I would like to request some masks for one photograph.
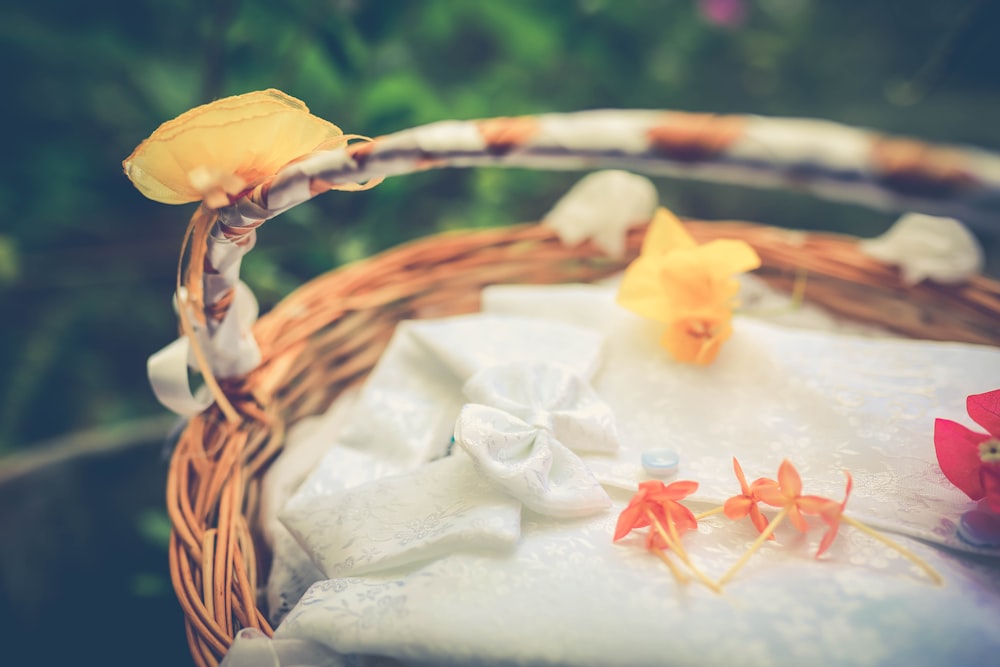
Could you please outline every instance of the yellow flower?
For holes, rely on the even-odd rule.
[[[617,298],[620,305],[642,316],[668,325],[660,342],[679,362],[710,364],[732,332],[731,318],[740,284],[732,276],[760,267],[760,259],[754,250],[744,241],[726,239],[713,241],[699,246],[673,214],[661,207],[650,225],[639,257],[626,269]]]
[[[228,205],[242,193],[268,178],[289,162],[316,150],[335,148],[344,145],[347,139],[338,127],[311,114],[304,103],[277,90],[269,89],[226,98],[192,109],[163,124],[135,149],[123,163],[126,175],[145,196],[162,203],[179,204],[201,200],[212,209]]]

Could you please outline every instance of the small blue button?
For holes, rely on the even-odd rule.
[[[966,512],[961,516],[957,532],[960,538],[974,546],[992,548],[1000,547],[1000,515],[994,514],[977,509]]]
[[[671,449],[658,449],[648,450],[642,453],[641,460],[643,468],[650,476],[663,478],[672,476],[678,471],[679,465],[679,456],[677,452]]]

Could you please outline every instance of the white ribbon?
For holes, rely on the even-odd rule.
[[[955,284],[964,282],[981,271],[984,263],[984,252],[975,236],[958,220],[916,213],[909,213],[901,217],[883,236],[859,242],[859,247],[863,253],[886,263],[898,266],[905,284],[914,285],[926,279],[942,284]]]
[[[258,316],[258,304],[250,289],[241,281],[236,284],[233,302],[212,335],[203,326],[197,326],[195,332],[210,364],[213,374],[218,378],[238,377],[245,374],[259,365],[261,357],[259,348],[251,333],[251,328]],[[153,391],[160,403],[178,415],[193,416],[207,408],[215,400],[205,391],[192,392],[188,368],[197,368],[190,341],[186,336],[182,336],[148,358],[147,373]]]
[[[646,177],[620,170],[605,170],[590,174],[582,179],[567,192],[544,218],[543,224],[554,229],[563,243],[572,246],[590,239],[610,256],[620,258],[624,256],[628,227],[649,221],[653,217],[658,201],[658,193],[652,182]]]
[[[559,518],[570,518],[591,515],[611,507],[610,499],[585,463],[574,452],[614,453],[618,447],[613,415],[610,409],[586,383],[562,366],[551,364],[506,364],[485,369],[471,378],[464,388],[466,396],[474,402],[463,407],[455,426],[455,440],[472,458],[481,474],[534,511]]]

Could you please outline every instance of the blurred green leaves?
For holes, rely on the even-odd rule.
[[[121,175],[121,160],[160,123],[208,99],[269,87],[282,88],[346,131],[373,136],[435,120],[610,107],[657,108],[820,117],[938,139],[1000,148],[1000,102],[990,26],[1000,23],[1000,2],[911,0],[821,2],[817,0],[748,0],[749,18],[740,29],[720,29],[701,20],[694,0],[567,0],[560,2],[444,0],[294,0],[278,3],[261,0],[147,0],[138,2],[38,0],[0,8],[0,58],[7,62],[6,151],[0,169],[0,368],[0,451],[63,432],[159,411],[144,381],[145,358],[176,335],[170,301],[179,243],[191,208],[162,206],[143,199]],[[323,271],[436,230],[505,224],[538,218],[579,175],[495,170],[449,171],[394,178],[370,192],[326,194],[266,225],[245,265],[245,276],[266,309],[294,287]],[[683,215],[760,220],[790,226],[875,234],[892,218],[881,214],[816,202],[801,196],[660,179],[662,200]],[[908,81],[932,56],[942,60],[922,97],[902,108],[887,94]],[[974,5],[976,19],[954,29],[962,12]],[[960,37],[951,47],[935,50],[951,29]]]

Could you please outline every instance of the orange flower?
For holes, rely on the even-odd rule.
[[[142,194],[160,203],[177,204],[201,200],[212,209],[227,205],[242,193],[270,177],[290,161],[317,150],[329,149],[344,145],[348,139],[337,126],[310,114],[304,103],[277,90],[269,89],[221,99],[192,109],[163,124],[123,162],[124,172]]]
[[[828,528],[822,539],[816,554],[817,559],[827,550],[837,536],[843,515],[853,484],[852,476],[845,469],[845,474],[847,479],[843,503],[837,503],[829,499],[816,496],[806,496],[801,498],[799,505],[802,512],[806,514],[817,515],[827,524]]]
[[[741,487],[741,495],[729,498],[724,505],[724,513],[730,520],[738,520],[749,515],[754,526],[763,534],[768,525],[768,521],[761,511],[758,504],[760,500],[756,492],[757,488],[763,483],[772,481],[762,479],[756,480],[753,485],[748,485],[743,471],[737,459],[733,457],[733,464],[734,471]],[[774,539],[773,533],[768,539]]]
[[[617,541],[635,529],[651,525],[650,514],[663,526],[668,526],[672,523],[678,535],[697,529],[697,522],[692,511],[678,502],[696,491],[699,484],[691,481],[678,481],[665,486],[662,481],[650,480],[639,484],[639,489],[619,516],[613,540]],[[665,549],[670,547],[659,531],[651,529],[647,535],[646,546],[650,549]]]
[[[755,482],[757,497],[766,504],[776,507],[786,509],[790,520],[795,527],[804,533],[808,530],[808,526],[800,511],[802,503],[813,509],[812,501],[801,495],[802,487],[801,479],[795,467],[786,459],[779,465],[778,480],[762,479]]]
[[[660,207],[649,227],[640,255],[625,271],[617,299],[620,305],[640,315],[668,325],[660,342],[679,362],[709,364],[715,359],[721,346],[732,334],[731,317],[740,285],[733,275],[760,267],[760,258],[746,242],[735,240],[715,240],[699,247],[674,215]]]

